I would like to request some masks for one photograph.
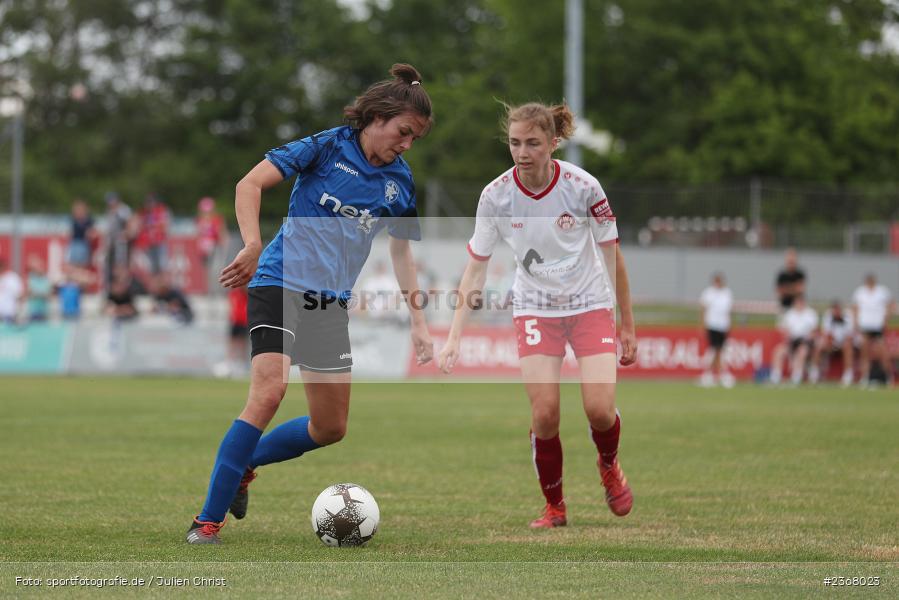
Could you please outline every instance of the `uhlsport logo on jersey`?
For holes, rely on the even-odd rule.
[[[344,217],[358,220],[358,229],[370,234],[374,224],[379,219],[371,214],[369,209],[360,210],[355,207],[348,205],[344,205],[341,200],[325,192],[321,196],[319,204],[322,206],[327,206],[329,202],[332,203],[331,209],[333,213],[338,214]]]
[[[397,184],[392,180],[388,179],[385,184],[385,198],[386,204],[390,205],[396,202],[399,196],[399,188]]]
[[[335,162],[335,168],[339,169],[345,172],[350,175],[355,176],[359,175],[358,171],[348,166],[343,163],[338,161],[339,162]]]

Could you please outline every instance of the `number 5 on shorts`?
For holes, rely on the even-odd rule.
[[[541,341],[542,338],[541,333],[536,327],[539,319],[529,319],[524,322],[526,337],[526,343],[531,346],[538,345]]]

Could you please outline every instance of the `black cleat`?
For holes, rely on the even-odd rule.
[[[222,540],[217,536],[225,521],[219,523],[208,521],[199,521],[195,518],[190,528],[187,533],[186,539],[189,544],[220,544]]]
[[[248,491],[248,486],[257,476],[256,472],[248,467],[244,475],[241,480],[238,490],[229,508],[229,512],[237,519],[242,519],[246,516],[249,498]]]

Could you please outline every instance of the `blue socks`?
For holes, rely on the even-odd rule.
[[[238,488],[240,482],[260,439],[262,432],[251,424],[238,419],[232,425],[225,435],[220,446],[212,473],[206,501],[197,520],[219,522],[223,521]]]
[[[309,416],[304,416],[286,422],[273,429],[270,433],[266,435],[259,440],[248,466],[254,469],[260,466],[289,460],[300,456],[306,452],[320,447],[311,437],[308,432]]]
[[[223,521],[238,488],[247,467],[253,468],[298,457],[306,452],[320,447],[311,437],[308,432],[309,416],[305,416],[285,422],[274,429],[262,438],[262,431],[242,420],[235,420],[231,427],[225,435],[219,448],[212,474],[205,504],[197,520],[219,522]]]

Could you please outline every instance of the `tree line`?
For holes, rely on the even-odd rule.
[[[159,194],[180,214],[191,214],[200,196],[213,195],[227,208],[237,180],[272,147],[341,123],[342,107],[370,83],[385,77],[392,62],[411,62],[421,71],[437,112],[434,130],[407,155],[422,191],[428,179],[485,183],[510,164],[499,126],[504,102],[562,101],[564,76],[564,1],[533,3],[520,0],[372,0],[356,2],[317,0],[0,0],[0,96],[26,96],[25,203],[29,210],[64,211],[77,196],[100,208],[104,191],[116,190],[133,205],[151,191]],[[613,137],[609,152],[602,155],[584,150],[584,165],[604,182],[715,183],[757,177],[806,181],[835,186],[895,183],[899,152],[899,50],[884,43],[884,33],[899,22],[899,5],[881,0],[616,0],[585,0],[585,120]],[[283,216],[287,197],[284,193],[267,197],[263,216]],[[1,160],[0,173],[6,182],[10,161]]]

